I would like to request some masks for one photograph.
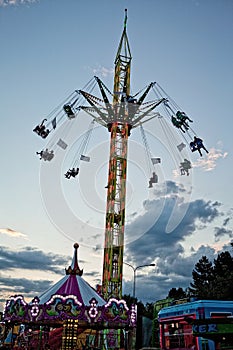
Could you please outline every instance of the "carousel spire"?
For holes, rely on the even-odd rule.
[[[77,251],[79,247],[79,245],[78,243],[74,243],[74,254],[72,262],[72,265],[67,268],[69,269],[65,269],[66,273],[66,275],[77,275],[82,276],[83,272],[83,268],[82,271],[79,267],[78,262],[78,256]]]

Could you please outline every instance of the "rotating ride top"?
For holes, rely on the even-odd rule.
[[[102,294],[106,300],[112,297],[122,298],[122,284],[124,237],[127,166],[128,139],[133,129],[139,126],[141,130],[143,142],[148,156],[152,165],[160,162],[160,158],[152,158],[142,124],[158,117],[166,135],[170,128],[177,128],[185,142],[177,146],[180,153],[187,144],[193,152],[197,150],[202,157],[201,148],[208,152],[201,139],[196,137],[194,132],[189,123],[193,122],[166,93],[157,82],[153,82],[135,94],[132,94],[130,85],[131,63],[132,58],[126,30],[127,18],[127,10],[125,10],[124,26],[117,52],[115,61],[114,88],[112,93],[96,75],[82,90],[76,90],[45,118],[33,131],[44,139],[64,121],[64,116],[67,123],[67,130],[72,126],[72,122],[78,115],[81,110],[85,111],[92,119],[91,123],[79,151],[78,157],[64,176],[69,179],[78,175],[80,170],[80,160],[90,161],[90,157],[86,156],[85,153],[95,122],[107,128],[110,133],[110,147],[107,194],[104,253],[102,284]],[[57,150],[47,148],[38,153],[43,160],[52,160]],[[181,175],[188,175],[191,168],[191,162],[185,158],[180,164]],[[158,182],[158,176],[154,170],[149,181],[149,187]],[[55,145],[65,150],[67,145],[61,137]],[[92,93],[96,86],[102,95],[98,97]],[[146,101],[152,91],[154,95],[153,100]],[[162,109],[164,116],[156,110],[157,106]]]

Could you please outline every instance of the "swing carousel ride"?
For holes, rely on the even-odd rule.
[[[79,153],[73,163],[64,175],[66,179],[76,178],[80,171],[80,161],[90,162],[90,157],[85,154],[95,123],[99,124],[107,129],[110,133],[110,149],[108,175],[107,194],[104,255],[102,285],[102,292],[105,300],[111,296],[122,297],[122,275],[123,257],[125,214],[128,139],[133,129],[140,127],[142,139],[151,167],[151,176],[149,180],[149,187],[158,182],[158,176],[153,167],[160,162],[160,158],[153,158],[151,154],[143,124],[153,119],[158,119],[164,132],[168,139],[172,140],[171,128],[176,128],[183,140],[177,147],[180,153],[188,145],[192,153],[198,151],[202,157],[201,148],[207,152],[201,139],[196,137],[196,134],[190,124],[194,122],[182,110],[157,82],[152,82],[136,93],[132,95],[130,82],[131,68],[131,53],[126,30],[127,18],[127,11],[125,11],[124,27],[118,48],[115,61],[114,87],[112,92],[99,77],[95,76],[89,81],[83,89],[76,90],[46,117],[33,131],[41,137],[46,138],[61,124],[65,121],[68,127],[72,128],[72,121],[76,119],[81,111],[85,111],[91,118],[90,126],[85,134]],[[190,160],[185,158],[180,163],[180,175],[188,175],[192,166]],[[54,156],[54,149],[45,149],[38,153],[43,161],[51,161]],[[66,142],[60,138],[56,145],[65,150],[67,146]],[[97,87],[99,92],[98,96],[93,93]],[[152,92],[154,99],[148,99]],[[159,106],[162,112],[158,111]]]
[[[153,158],[143,125],[148,122],[154,120],[159,121],[161,128],[169,141],[173,139],[172,130],[176,129],[183,141],[175,147],[180,160],[179,170],[181,175],[189,175],[192,167],[190,159],[182,158],[182,153],[186,146],[193,152],[198,152],[202,157],[202,149],[208,152],[200,138],[196,137],[196,133],[191,126],[195,123],[174,101],[157,82],[152,82],[136,93],[132,93],[130,81],[131,75],[131,62],[132,58],[127,33],[127,10],[125,10],[124,28],[120,40],[115,60],[114,85],[112,93],[99,77],[95,76],[87,83],[83,89],[75,90],[32,130],[43,139],[47,139],[60,126],[65,126],[66,130],[72,128],[72,123],[79,117],[79,113],[83,111],[89,116],[90,124],[87,131],[84,135],[78,154],[70,167],[64,175],[67,180],[77,178],[82,168],[81,161],[90,162],[90,157],[86,154],[88,144],[93,133],[95,123],[107,129],[110,134],[110,146],[108,171],[105,236],[101,293],[101,301],[95,296],[89,300],[90,304],[85,306],[73,295],[67,296],[64,291],[62,296],[57,294],[50,295],[51,299],[47,298],[44,303],[35,298],[29,306],[24,300],[16,296],[6,302],[5,319],[11,325],[18,322],[24,323],[23,317],[19,318],[19,310],[27,310],[27,316],[23,313],[29,323],[38,321],[38,324],[54,324],[54,317],[49,319],[48,303],[50,308],[55,305],[56,297],[63,306],[62,313],[57,312],[59,322],[63,322],[85,320],[86,325],[89,321],[89,328],[97,328],[98,321],[101,327],[114,329],[135,327],[135,309],[129,310],[122,299],[123,254],[124,240],[126,193],[128,139],[134,129],[139,127],[143,143],[150,166],[149,189],[159,181],[155,166],[161,162],[161,158]],[[57,139],[56,147],[50,149],[48,144],[46,148],[37,153],[42,161],[50,162],[56,156],[56,152],[65,151],[68,147],[65,137]],[[67,274],[80,276],[80,270],[77,263],[77,258],[74,258],[72,266]],[[101,317],[102,309],[107,306],[112,318],[115,309],[117,317],[109,319]],[[64,307],[68,299],[73,310],[67,309],[71,312],[66,312]],[[71,345],[64,342],[61,349],[72,349]],[[38,312],[43,309],[46,314],[44,318]],[[124,317],[119,318],[120,313],[119,309],[123,310]],[[119,335],[115,329],[115,334],[119,339]]]

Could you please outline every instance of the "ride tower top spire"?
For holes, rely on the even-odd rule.
[[[114,89],[113,105],[115,103],[124,102],[126,97],[130,96],[130,73],[132,56],[131,55],[129,43],[126,30],[127,24],[127,9],[125,9],[125,13],[124,26],[121,38],[119,44],[115,60]]]

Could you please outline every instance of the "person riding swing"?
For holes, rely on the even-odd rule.
[[[180,163],[180,167],[181,175],[185,175],[185,173],[188,177],[189,175],[189,169],[191,169],[192,168],[191,163],[188,159],[185,158],[183,162]]]
[[[203,149],[207,152],[205,153],[209,153],[207,149],[205,147],[203,143],[203,140],[194,136],[194,140],[191,142],[190,143],[190,147],[192,152],[196,151],[197,149],[200,155],[201,156],[202,156],[201,149]]]
[[[181,131],[185,133],[186,129],[187,131],[188,129],[187,125],[184,124],[175,117],[173,116],[172,115],[171,120],[173,125],[178,128],[182,130]],[[185,130],[181,127],[184,126]]]
[[[193,122],[194,121],[190,119],[184,112],[178,111],[177,110],[176,116],[178,121],[180,121],[187,131],[189,128],[189,124],[188,126],[187,119],[189,122]]]
[[[40,136],[43,138],[46,138],[50,132],[50,131],[48,128],[47,130],[44,124],[46,120],[47,122],[47,119],[42,119],[44,120],[40,123],[42,124],[37,125],[33,130],[35,132]]]
[[[66,178],[69,179],[72,177],[76,177],[77,176],[79,172],[79,168],[71,168],[73,169],[69,169],[65,175]]]

